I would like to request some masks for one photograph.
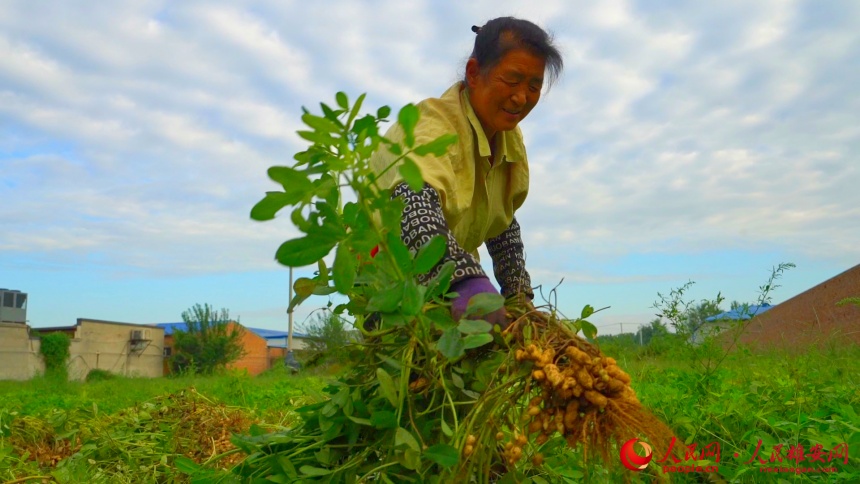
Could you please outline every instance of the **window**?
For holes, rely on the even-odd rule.
[[[4,292],[3,295],[3,301],[2,303],[3,307],[13,308],[14,307],[14,298],[15,294],[11,292]]]
[[[164,347],[163,350],[163,356],[166,357],[170,357],[172,354],[172,348],[170,347]]]
[[[15,307],[21,309],[25,309],[26,306],[27,294],[22,293],[18,293],[17,295]]]

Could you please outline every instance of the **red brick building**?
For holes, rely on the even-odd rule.
[[[778,348],[787,349],[798,349],[826,344],[860,344],[860,308],[853,304],[837,305],[841,300],[851,297],[860,297],[860,265],[857,265],[770,309],[766,312],[754,317],[746,326],[738,342],[762,349]],[[726,341],[731,340],[732,334],[725,334]]]

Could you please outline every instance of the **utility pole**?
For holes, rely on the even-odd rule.
[[[295,359],[293,352],[293,308],[291,307],[287,310],[288,316],[287,352],[285,358],[284,365],[297,371],[300,367],[300,364]],[[288,290],[289,298],[288,300],[291,305],[293,297],[293,269],[291,266],[289,269],[289,292]]]
[[[291,354],[293,349],[293,309],[291,306],[288,310],[288,340],[287,342],[288,354]],[[289,300],[291,304],[293,297],[293,269],[291,266],[289,269]]]

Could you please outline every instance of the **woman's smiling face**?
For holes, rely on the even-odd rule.
[[[469,60],[466,67],[467,81],[471,103],[489,141],[497,132],[512,130],[524,119],[539,101],[542,87],[545,68],[545,60],[524,49],[515,49],[506,53],[497,65],[484,74],[473,57]]]

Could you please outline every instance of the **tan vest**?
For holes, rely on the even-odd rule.
[[[520,128],[498,133],[496,137],[496,162],[491,166],[489,159],[491,152],[489,143],[469,101],[467,92],[460,81],[446,91],[441,98],[430,98],[419,103],[420,117],[415,130],[416,146],[433,140],[442,135],[454,133],[459,136],[458,142],[450,146],[446,154],[440,157],[429,155],[424,157],[410,156],[420,168],[425,182],[437,190],[440,196],[443,213],[451,231],[460,246],[478,258],[478,249],[487,239],[497,236],[511,224],[515,212],[523,203],[527,195],[529,182],[527,157]],[[373,156],[370,164],[376,172],[380,172],[397,158],[383,144]],[[382,188],[392,188],[402,181],[397,169],[393,167],[379,179]],[[384,136],[393,141],[402,142],[404,137],[400,124],[394,124]]]

